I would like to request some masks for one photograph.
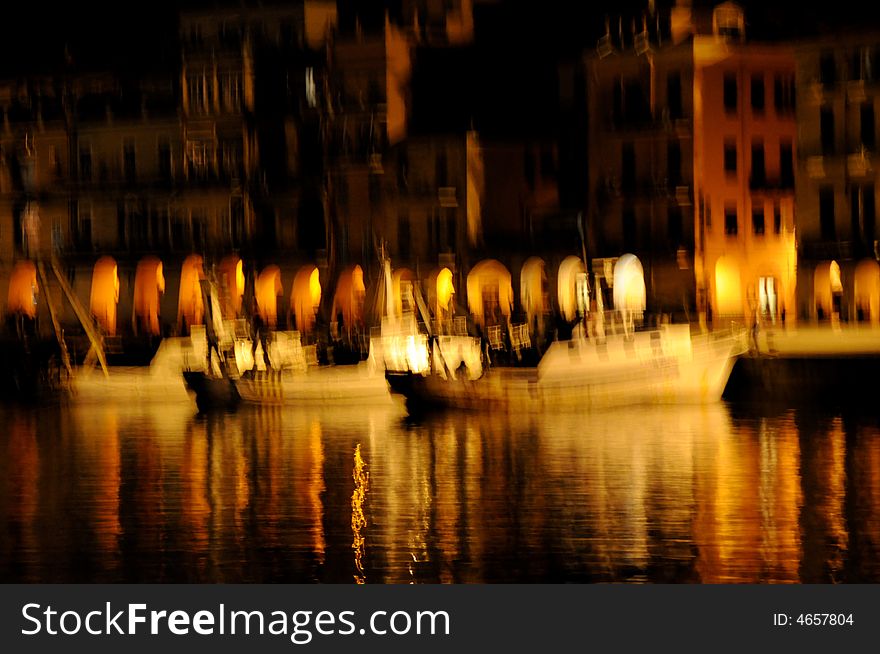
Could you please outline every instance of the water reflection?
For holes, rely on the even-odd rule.
[[[533,581],[566,582],[880,582],[880,427],[876,418],[830,412],[732,410],[720,404],[706,407],[625,409],[586,414],[505,415],[442,413],[411,419],[399,406],[353,411],[269,409],[197,416],[187,407],[95,406],[36,411],[10,407],[0,409],[5,429],[0,460],[0,578],[4,581],[95,581],[456,583]]]

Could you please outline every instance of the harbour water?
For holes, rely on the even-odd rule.
[[[326,409],[250,409],[202,416],[190,405],[0,407],[0,490],[0,582],[319,582],[330,583],[671,582],[703,583],[880,582],[880,414],[816,408],[767,408],[720,403],[707,406],[629,408],[590,413],[504,414],[445,412],[410,418],[401,405]]]

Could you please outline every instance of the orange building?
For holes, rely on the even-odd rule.
[[[794,315],[796,262],[794,223],[794,167],[796,127],[794,111],[794,59],[791,47],[746,42],[743,9],[729,1],[706,13],[693,10],[687,2],[679,2],[668,15],[647,14],[631,35],[609,32],[598,44],[597,53],[587,58],[590,118],[590,215],[593,256],[614,257],[629,251],[639,257],[645,266],[648,310],[693,320],[692,310],[716,324],[753,321],[756,314],[772,324]]]

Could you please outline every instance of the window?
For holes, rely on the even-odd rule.
[[[623,247],[628,250],[634,249],[636,244],[636,217],[634,209],[630,208],[626,208],[623,212],[622,217],[622,225]]]
[[[736,142],[731,139],[726,139],[724,146],[724,169],[727,176],[735,177],[737,173],[737,153]]]
[[[676,140],[668,142],[667,149],[667,175],[669,185],[673,187],[678,186],[682,184],[682,158],[680,142]]]
[[[866,244],[872,245],[875,238],[875,197],[874,184],[869,185],[853,186],[851,190],[851,217],[853,237],[861,236]]]
[[[75,250],[91,250],[93,245],[92,240],[92,225],[91,204],[83,202],[77,202],[74,207],[75,212],[72,227],[72,239]]]
[[[207,179],[213,172],[214,149],[212,144],[202,141],[191,140],[186,143],[186,154],[188,166],[188,171],[191,178],[202,180]]]
[[[873,150],[875,146],[875,118],[873,102],[864,102],[860,108],[860,130],[861,144],[869,150]]]
[[[780,183],[783,188],[794,188],[794,164],[793,145],[791,141],[781,139],[779,149],[780,155]]]
[[[131,184],[135,183],[137,175],[136,172],[136,154],[134,142],[130,140],[126,140],[123,144],[123,174],[126,183]]]
[[[751,77],[751,103],[752,111],[755,113],[763,114],[765,107],[764,77],[761,75],[753,75]]]
[[[240,246],[243,241],[245,233],[245,219],[243,199],[240,195],[235,195],[230,198],[230,220],[232,245],[236,247]]]
[[[821,55],[819,65],[819,72],[820,82],[824,85],[834,84],[837,80],[836,62],[833,53],[825,53]]]
[[[161,139],[158,143],[158,175],[161,180],[167,182],[171,180],[172,170],[172,154],[170,142],[166,139]]]
[[[820,134],[822,150],[823,154],[828,155],[833,154],[835,149],[834,118],[833,109],[829,106],[825,106],[820,109]]]
[[[411,246],[411,229],[409,217],[406,213],[401,213],[398,218],[398,255],[405,258],[410,256]]]
[[[725,214],[725,234],[728,236],[736,236],[738,232],[738,219],[736,205],[727,205],[724,210]]]
[[[542,178],[547,179],[551,179],[555,177],[556,173],[555,157],[552,147],[548,146],[542,146],[540,153],[540,173]]]
[[[774,102],[776,113],[780,115],[790,114],[794,113],[795,107],[795,90],[794,77],[791,75],[776,75],[774,79]]]
[[[723,83],[723,99],[725,111],[729,113],[736,113],[738,101],[737,94],[737,80],[735,75],[731,73],[724,74]]]
[[[634,192],[636,185],[636,170],[635,151],[634,144],[630,143],[622,143],[621,186],[623,192]]]
[[[204,74],[191,74],[187,76],[187,86],[189,111],[196,113],[204,113],[207,109],[207,100],[205,88]]]
[[[624,117],[628,124],[638,124],[642,123],[648,119],[650,115],[650,111],[645,90],[648,84],[647,77],[647,70],[644,75],[644,84],[642,79],[638,77],[629,78],[625,81],[623,103],[624,101]]]
[[[614,123],[619,123],[623,117],[623,82],[621,77],[617,76],[614,80],[612,88],[612,119]]]
[[[436,154],[435,165],[435,182],[438,187],[443,187],[448,186],[447,180],[448,178],[448,169],[446,153],[444,152],[440,152]]]
[[[88,145],[80,148],[79,157],[80,181],[92,181],[92,156],[91,149]]]
[[[241,95],[241,78],[238,72],[231,71],[222,73],[218,76],[218,93],[223,109],[230,112],[235,112],[240,109]]]
[[[859,47],[852,53],[850,79],[855,80],[874,81],[874,64],[873,57],[874,53],[870,47]]]
[[[756,140],[752,142],[751,155],[751,182],[752,186],[760,188],[766,186],[766,173],[765,160],[764,145],[762,140]]]
[[[773,206],[774,228],[774,234],[778,235],[781,233],[782,223],[781,207],[779,202],[775,201]]]
[[[669,116],[671,120],[676,120],[683,117],[683,108],[682,85],[681,73],[678,71],[668,73],[667,80],[667,104],[669,112]]]
[[[55,180],[60,179],[63,174],[63,166],[60,154],[57,146],[52,145],[50,149],[50,169]]]
[[[836,239],[836,233],[834,209],[834,191],[832,187],[822,187],[819,192],[819,214],[821,238],[827,241],[832,241]]]
[[[316,107],[317,103],[317,97],[315,80],[313,67],[307,67],[305,73],[305,87],[306,99],[309,107],[312,108]]]
[[[765,232],[765,223],[764,208],[757,205],[753,206],[752,215],[752,226],[754,235],[759,236],[763,236]]]
[[[670,241],[674,244],[680,243],[682,239],[683,229],[682,209],[677,206],[670,206],[668,210],[667,234]]]

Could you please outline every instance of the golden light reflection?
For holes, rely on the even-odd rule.
[[[801,522],[804,533],[804,549],[800,572],[800,580],[809,583],[830,583],[842,581],[845,563],[848,552],[849,538],[845,515],[846,481],[845,459],[846,455],[846,437],[842,419],[838,416],[822,427],[822,432],[810,435],[815,440],[801,464],[802,474],[805,487],[804,506],[801,517]]]
[[[0,535],[0,562],[10,562],[19,559],[16,551],[39,552],[39,536],[36,529],[40,511],[41,459],[37,441],[37,425],[34,417],[18,414],[5,421],[5,430],[8,435],[4,455],[0,461],[4,492],[0,496],[0,513],[8,521],[5,534]],[[30,580],[34,574],[27,562],[23,562],[21,573],[24,580]]]
[[[326,488],[324,481],[324,451],[320,421],[314,420],[309,429],[309,446],[308,450],[310,462],[307,479],[308,504],[311,514],[312,549],[316,556],[317,565],[323,565],[325,561],[326,546],[323,526],[324,510],[322,496]]]
[[[799,521],[802,499],[800,479],[797,473],[801,456],[799,440],[792,421],[788,418],[774,421],[762,420],[759,427],[759,469],[760,481],[759,494],[761,525],[760,559],[764,574],[754,581],[774,583],[782,582],[793,583],[799,581],[799,573],[801,534]]]
[[[367,521],[364,511],[364,504],[369,487],[369,473],[366,469],[368,464],[362,459],[360,443],[355,449],[354,458],[353,478],[355,486],[351,499],[351,525],[353,536],[352,547],[356,572],[353,580],[358,584],[366,584],[366,576],[364,572],[363,561],[365,553],[365,540],[363,532],[367,525]]]

